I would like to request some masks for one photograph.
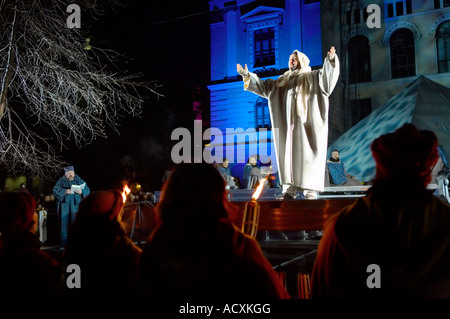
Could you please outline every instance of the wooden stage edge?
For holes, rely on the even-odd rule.
[[[307,200],[302,197],[302,193],[297,193],[299,199],[291,201],[277,201],[276,196],[282,193],[280,188],[274,188],[264,189],[257,201],[260,209],[258,224],[258,231],[262,230],[271,231],[299,231],[322,230],[325,223],[331,215],[354,203],[360,197],[365,196],[367,191],[371,186],[350,186],[344,187],[338,186],[326,187],[323,192],[319,193],[319,198],[315,200]],[[162,192],[158,191],[154,193],[154,201],[146,204],[140,203],[126,203],[127,210],[134,208],[139,214],[128,216],[133,227],[145,224],[150,229],[155,226],[155,221],[153,209],[159,200]],[[234,220],[237,227],[241,228],[246,204],[252,200],[252,195],[256,189],[237,189],[235,190],[229,190],[229,199],[231,204],[239,207],[238,213]],[[428,188],[432,191],[437,190],[437,185],[431,183]]]
[[[358,199],[355,198],[342,198],[338,199],[325,199],[307,200],[281,201],[257,201],[260,209],[258,224],[258,230],[277,231],[281,231],[322,230],[325,223],[331,215],[352,204]],[[239,207],[239,213],[234,222],[238,227],[241,227],[244,215],[245,207],[247,202],[233,202],[233,204]]]
[[[298,199],[291,201],[277,201],[276,197],[281,194],[281,188],[271,188],[263,189],[261,194],[257,201],[260,208],[258,224],[258,230],[277,231],[285,231],[322,230],[327,219],[333,214],[345,207],[352,204],[357,198],[365,195],[370,186],[348,186],[346,187],[326,187],[324,192],[320,193],[318,199],[314,200],[307,200],[302,197],[302,193],[297,192]],[[229,199],[232,204],[239,207],[239,212],[234,221],[237,227],[242,227],[242,221],[246,203],[251,201],[255,189],[236,189],[234,190],[229,190]],[[158,202],[161,192],[155,192],[155,204]]]

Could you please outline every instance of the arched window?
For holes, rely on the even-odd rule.
[[[271,128],[270,117],[268,105],[268,100],[264,98],[260,97],[256,100],[255,107],[255,117],[256,129],[263,128]]]
[[[439,25],[437,29],[436,36],[437,53],[438,69],[438,73],[445,72],[450,72],[450,20],[447,20]]]
[[[352,83],[368,82],[371,81],[370,47],[367,37],[361,35],[357,35],[350,40],[349,45],[349,82]]]
[[[391,70],[392,78],[396,78],[412,76],[416,75],[415,68],[415,53],[414,36],[412,31],[406,28],[402,28],[395,31],[391,36],[390,41],[391,63]]]

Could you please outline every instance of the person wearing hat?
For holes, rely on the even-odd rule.
[[[295,199],[297,191],[302,191],[306,199],[316,199],[319,192],[324,190],[325,163],[327,154],[329,97],[337,83],[340,72],[339,60],[332,45],[320,70],[312,70],[309,65],[310,61],[306,55],[295,49],[289,58],[289,69],[275,80],[270,78],[263,81],[257,74],[248,71],[246,64],[244,69],[240,64],[237,64],[237,72],[242,76],[244,83],[244,90],[254,93],[267,99],[271,118],[273,140],[276,153],[277,166],[282,193],[277,200],[290,200]]]
[[[75,172],[74,166],[71,165],[64,167],[64,175],[55,184],[53,188],[53,193],[56,199],[57,212],[60,223],[60,240],[62,245],[66,245],[68,227],[74,222],[78,207],[82,199],[88,196],[90,192],[90,190],[88,186]]]
[[[318,248],[311,279],[312,298],[345,299],[450,299],[450,206],[432,193],[427,187],[431,180],[431,172],[438,159],[438,139],[432,131],[418,130],[413,124],[406,124],[394,132],[384,135],[374,140],[371,146],[372,153],[376,163],[376,174],[372,186],[364,197],[359,198],[351,205],[331,217],[324,226],[324,233]]]

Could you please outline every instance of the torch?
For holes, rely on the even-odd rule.
[[[121,193],[123,201],[123,203],[121,211],[119,215],[120,220],[121,219],[124,212],[125,203],[127,199],[127,197],[130,193],[131,191],[127,184],[124,184],[122,193]]]
[[[262,191],[264,184],[267,179],[267,177],[260,180],[259,184],[252,196],[252,200],[247,202],[245,206],[242,224],[242,232],[254,238],[256,238],[258,227],[260,210],[260,206],[257,201]]]
[[[127,184],[125,184],[123,188],[122,196],[123,200],[123,204],[124,202],[125,204],[127,197],[131,191]]]

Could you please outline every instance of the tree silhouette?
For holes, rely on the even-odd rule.
[[[98,47],[90,40],[83,24],[80,28],[68,28],[68,18],[71,14],[65,11],[73,1],[55,0],[0,0],[0,164],[8,174],[30,174],[46,179],[58,174],[64,162],[58,155],[56,148],[60,151],[74,145],[79,148],[86,146],[98,137],[106,137],[109,129],[118,132],[119,120],[124,117],[140,115],[145,97],[147,93],[156,94],[157,82],[142,81],[139,74],[129,74],[120,71],[116,63],[122,56],[114,51]],[[119,0],[78,0],[77,3],[81,9],[81,17],[100,18],[105,9],[120,5]]]

